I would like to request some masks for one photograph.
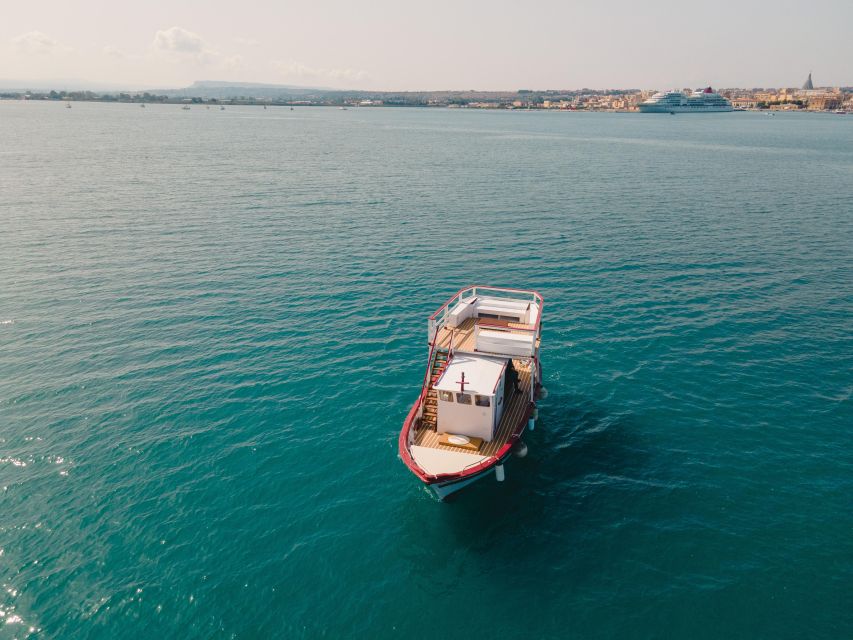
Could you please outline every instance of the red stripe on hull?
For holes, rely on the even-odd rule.
[[[423,482],[428,485],[458,481],[470,478],[488,470],[498,464],[506,458],[523,433],[536,405],[532,400],[507,441],[495,455],[480,463],[457,473],[441,474],[434,475],[427,473],[418,466],[409,452],[408,437],[418,410],[425,394],[423,392],[411,409],[405,421],[398,440],[399,455],[408,468]]]

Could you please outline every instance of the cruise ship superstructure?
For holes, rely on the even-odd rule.
[[[726,112],[734,111],[731,102],[724,97],[713,91],[712,87],[694,90],[691,94],[687,95],[680,91],[659,92],[639,105],[640,111],[646,113],[693,113]]]

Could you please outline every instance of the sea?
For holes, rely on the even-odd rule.
[[[852,638],[853,623],[853,116],[801,113],[641,114],[388,108],[281,108],[76,103],[6,101],[0,111],[0,638],[589,639]],[[503,484],[488,477],[441,504],[398,459],[397,438],[427,367],[427,317],[458,289],[473,284],[537,289],[544,297],[542,361],[546,389],[526,458],[510,460]]]

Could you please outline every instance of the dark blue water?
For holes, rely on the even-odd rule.
[[[0,112],[0,638],[841,638],[853,636],[853,118],[848,116],[739,113],[677,116],[383,109],[200,109],[6,101]],[[542,355],[547,397],[526,459],[512,461],[504,485],[484,480],[447,505],[435,502],[397,459],[396,436],[424,375],[427,316],[455,290],[472,283],[537,288],[546,298]]]

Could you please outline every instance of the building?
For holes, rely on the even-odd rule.
[[[836,90],[820,91],[822,90],[812,90],[807,97],[807,109],[811,111],[833,110],[841,107],[843,97],[840,91]]]
[[[739,97],[741,98],[732,98],[731,100],[733,108],[738,109],[754,109],[757,107],[758,101],[753,98]]]

